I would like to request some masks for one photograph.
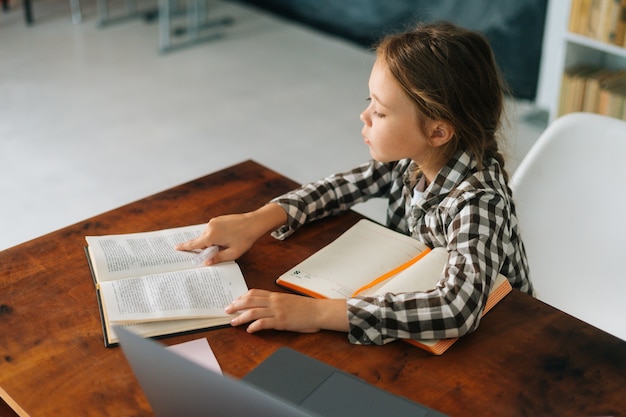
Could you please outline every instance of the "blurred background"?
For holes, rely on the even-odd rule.
[[[403,29],[420,20],[449,20],[484,32],[491,41],[498,61],[514,95],[508,99],[507,152],[511,172],[546,126],[545,114],[534,106],[547,0],[528,0],[521,2],[479,1],[303,1],[273,0],[173,2],[82,0],[7,1],[0,13],[0,250],[247,159],[253,159],[297,181],[308,182],[338,170],[346,170],[370,157],[361,137],[359,114],[366,105],[368,76],[374,59],[370,46],[384,34]],[[372,202],[356,208],[376,220],[383,220],[384,202]],[[171,12],[163,13],[164,2]]]

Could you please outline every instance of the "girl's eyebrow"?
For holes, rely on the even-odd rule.
[[[371,97],[375,99],[378,104],[385,108],[389,109],[390,107],[381,102],[381,101],[378,96],[374,94],[370,94]]]

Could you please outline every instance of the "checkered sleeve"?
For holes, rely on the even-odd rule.
[[[382,344],[397,339],[436,339],[458,337],[475,330],[478,326],[492,283],[500,269],[504,256],[501,242],[508,239],[506,224],[509,207],[506,199],[496,192],[481,190],[472,192],[465,192],[454,198],[448,198],[448,206],[439,207],[440,216],[447,228],[444,232],[449,257],[448,262],[435,289],[425,292],[386,294],[374,297],[353,298],[348,300],[348,316],[350,325],[349,338],[352,343],[363,344]]]
[[[288,220],[286,225],[273,232],[272,236],[278,239],[283,239],[287,237],[304,224],[324,217],[337,214],[346,211],[354,205],[374,197],[380,197],[385,195],[389,192],[394,163],[386,164],[377,162],[373,160],[359,166],[352,170],[344,173],[334,174],[319,181],[304,185],[297,189],[276,198],[270,201],[281,206],[287,212]]]

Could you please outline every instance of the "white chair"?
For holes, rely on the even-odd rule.
[[[626,341],[626,121],[588,113],[574,113],[559,118],[550,125],[533,146],[512,177],[511,184],[519,218],[521,232],[525,245],[537,298],[567,313]]]

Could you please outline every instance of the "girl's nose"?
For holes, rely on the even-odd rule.
[[[361,121],[365,124],[369,126],[369,120],[370,120],[366,113],[367,111],[368,110],[364,110],[360,115],[359,117]]]

